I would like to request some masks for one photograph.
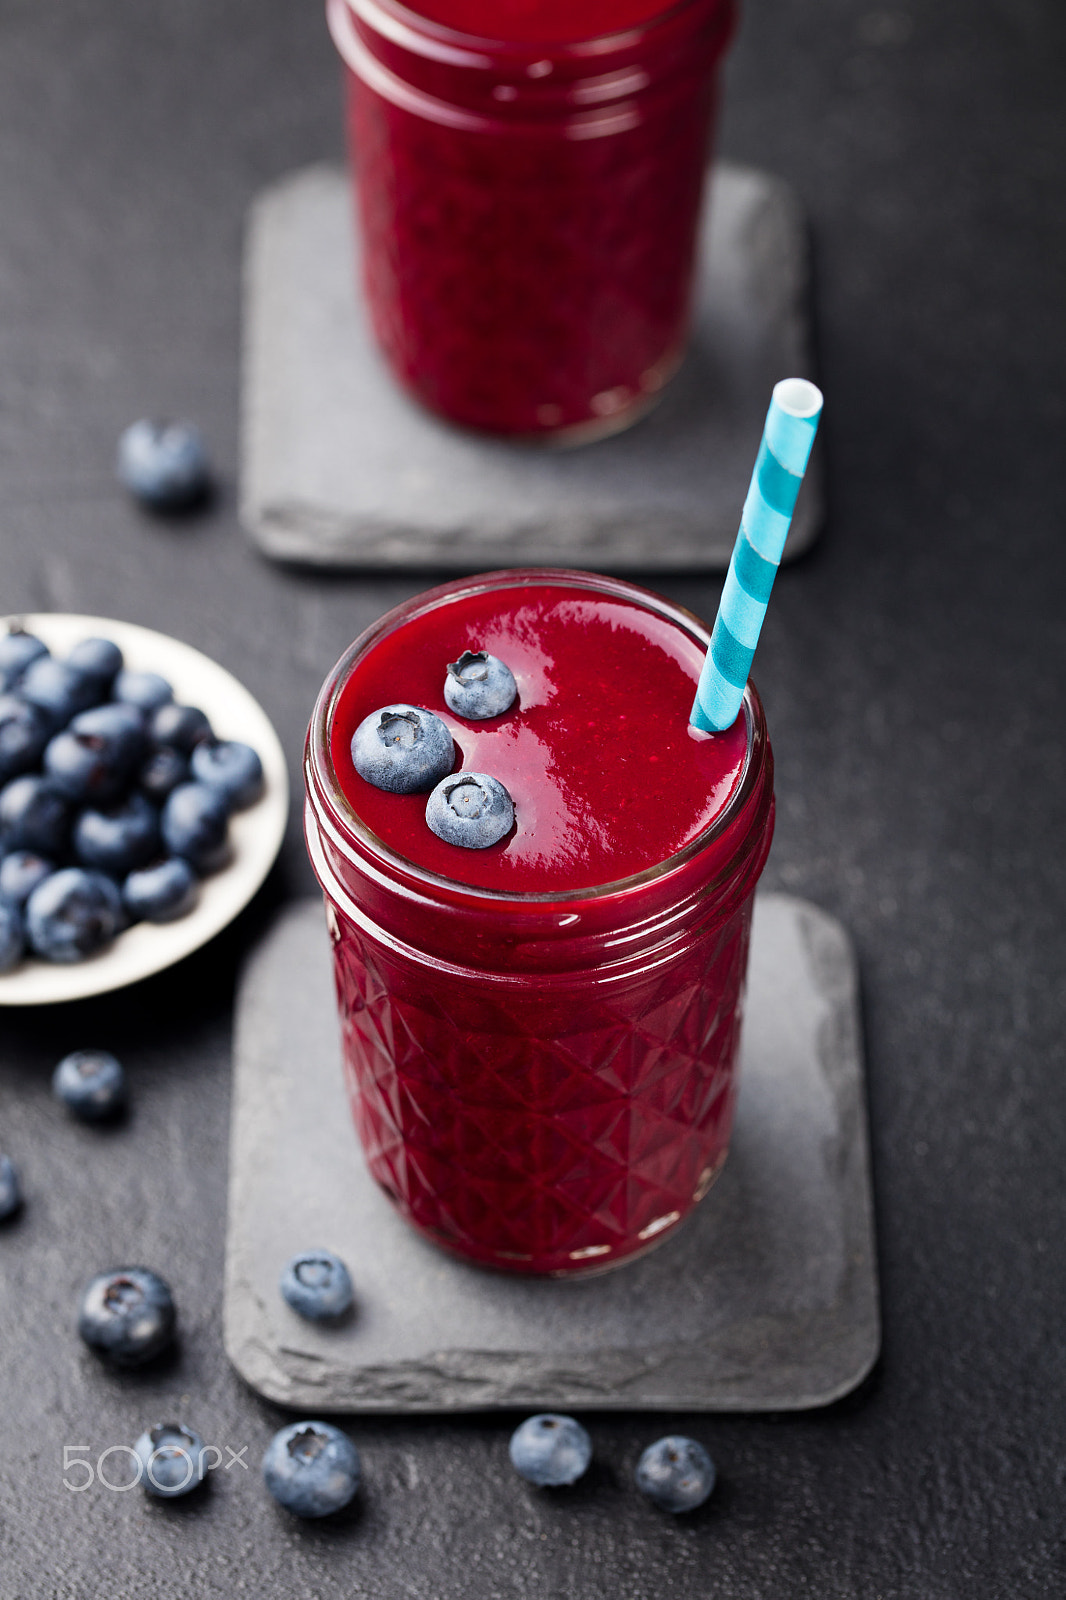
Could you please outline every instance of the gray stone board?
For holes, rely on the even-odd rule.
[[[238,996],[224,1324],[227,1354],[246,1381],[270,1400],[308,1412],[440,1412],[502,1407],[735,1411],[800,1409],[826,1404],[854,1388],[877,1359],[880,1330],[856,967],[850,939],[838,922],[808,903],[786,895],[757,898],[742,1054],[742,1084],[732,1150],[719,1183],[686,1224],[656,1251],[614,1272],[577,1282],[509,1277],[461,1264],[427,1244],[396,1214],[365,1171],[344,1096],[328,941],[320,903],[307,901],[285,910],[248,962]],[[336,1249],[353,1271],[356,1315],[335,1329],[305,1323],[283,1303],[276,1287],[282,1266],[300,1248]]]
[[[358,291],[357,246],[347,175],[325,164],[298,171],[262,193],[251,209],[245,253],[240,516],[253,541],[268,557],[347,569],[431,567],[473,570],[534,563],[601,569],[720,570],[727,565],[774,381],[789,375],[813,377],[806,226],[799,200],[786,182],[762,171],[721,164],[712,170],[703,234],[694,331],[684,364],[656,410],[622,435],[565,451],[510,444],[448,426],[417,406],[393,383],[372,340]],[[786,557],[806,549],[818,532],[823,510],[821,451],[816,445],[786,548]]]

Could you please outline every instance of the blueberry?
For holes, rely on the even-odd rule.
[[[149,734],[154,745],[169,746],[188,756],[197,745],[213,739],[213,733],[208,719],[200,708],[168,702],[160,706],[152,713],[149,724]]]
[[[283,1270],[279,1285],[282,1296],[293,1310],[308,1320],[315,1321],[338,1318],[349,1310],[353,1302],[352,1282],[346,1264],[332,1252],[324,1249],[304,1251],[293,1257]]]
[[[21,1188],[17,1170],[8,1156],[0,1154],[0,1222],[6,1221],[18,1211],[22,1203]]]
[[[650,1445],[641,1455],[635,1474],[638,1488],[660,1508],[675,1514],[694,1509],[706,1501],[714,1488],[716,1475],[713,1463],[706,1451],[697,1441],[683,1436],[667,1436]]]
[[[458,715],[470,720],[482,720],[498,716],[506,712],[517,696],[517,686],[511,670],[498,658],[484,651],[464,651],[456,662],[448,663],[444,687],[444,698],[450,709]]]
[[[109,1052],[98,1050],[80,1050],[67,1055],[59,1062],[52,1076],[53,1093],[74,1114],[84,1121],[105,1121],[113,1119],[125,1108],[127,1095],[125,1073],[119,1061]]]
[[[156,804],[161,806],[171,792],[180,784],[189,780],[189,762],[187,757],[173,747],[161,746],[150,754],[141,767],[137,777],[137,785],[145,795]]]
[[[22,908],[33,889],[46,877],[56,870],[54,863],[33,851],[18,849],[6,855],[0,863],[0,901]]]
[[[134,1450],[142,1469],[140,1481],[147,1492],[162,1498],[173,1498],[189,1493],[204,1481],[207,1470],[207,1452],[201,1436],[194,1430],[181,1423],[156,1424],[147,1430],[135,1441]]]
[[[21,961],[25,947],[25,932],[23,915],[19,907],[7,901],[0,901],[0,973],[10,971]]]
[[[592,1446],[588,1433],[575,1419],[563,1415],[544,1413],[527,1418],[513,1433],[509,1446],[510,1459],[515,1469],[524,1479],[539,1487],[556,1487],[573,1484],[585,1473],[591,1460]]]
[[[236,741],[223,741],[215,743],[204,743],[194,748],[190,761],[190,768],[193,779],[218,790],[225,796],[230,811],[243,809],[256,801],[263,791],[264,779],[261,761],[255,750],[246,744]]]
[[[289,1425],[275,1434],[263,1457],[262,1470],[267,1489],[283,1508],[301,1517],[314,1518],[326,1516],[348,1504],[357,1492],[361,1475],[360,1457],[351,1440],[338,1428],[322,1421],[301,1421]]]
[[[118,672],[112,686],[112,697],[114,701],[131,704],[147,714],[172,701],[173,695],[172,688],[168,681],[158,674],[148,671],[140,671],[124,668]]]
[[[66,847],[69,832],[71,809],[69,802],[52,780],[36,774],[23,774],[9,781],[0,791],[0,834],[5,850],[28,849],[49,857],[61,856]]]
[[[87,1344],[119,1365],[132,1366],[151,1360],[172,1341],[176,1323],[176,1312],[170,1288],[161,1277],[145,1267],[127,1267],[99,1274],[91,1280],[82,1298],[77,1325],[78,1333]]]
[[[135,707],[109,702],[74,716],[69,725],[51,739],[44,753],[44,771],[67,797],[77,801],[106,802],[117,797],[125,786],[129,774],[142,752],[146,741],[142,714]]]
[[[193,869],[185,859],[173,855],[131,872],[126,878],[122,888],[123,902],[132,919],[158,923],[165,923],[184,916],[198,899],[198,879]]]
[[[19,685],[19,695],[42,710],[54,731],[63,726],[75,715],[97,703],[104,697],[97,680],[69,663],[47,656],[40,656],[30,664]]]
[[[17,684],[32,661],[49,654],[47,646],[37,637],[16,627],[11,631],[0,635],[0,690],[5,692]]]
[[[134,497],[156,510],[173,511],[187,508],[203,500],[210,489],[210,471],[206,451],[200,432],[189,422],[141,419],[124,430],[119,441],[117,457],[117,476]]]
[[[171,854],[185,858],[199,874],[208,873],[223,865],[228,856],[227,828],[228,814],[226,803],[217,791],[198,783],[191,782],[178,786],[166,800],[161,817],[161,831],[164,844]]]
[[[72,833],[72,846],[78,862],[83,866],[121,878],[151,860],[159,846],[159,818],[155,809],[143,795],[134,792],[124,802],[106,809],[86,808],[77,816]]]
[[[93,680],[102,695],[110,692],[113,681],[123,665],[122,651],[114,642],[105,638],[92,637],[79,642],[67,655],[67,663]]]
[[[395,704],[376,710],[359,724],[351,741],[352,760],[359,775],[377,788],[405,795],[429,789],[451,770],[456,755],[451,735],[443,721],[432,712],[405,704]]]
[[[67,867],[47,877],[31,893],[26,905],[25,918],[28,941],[34,952],[45,959],[62,963],[75,962],[106,947],[125,924],[119,891],[110,878],[101,873]]]
[[[51,721],[39,708],[13,694],[0,695],[0,783],[33,768],[38,764],[51,732]]]
[[[491,775],[461,771],[444,779],[430,794],[426,809],[426,821],[431,830],[445,842],[469,848],[485,848],[498,842],[507,835],[514,823],[514,806],[506,788]]]

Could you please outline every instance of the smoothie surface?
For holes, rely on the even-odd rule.
[[[396,853],[440,876],[493,891],[539,893],[581,890],[615,882],[661,863],[700,835],[718,816],[740,783],[747,753],[744,713],[725,734],[703,734],[687,722],[705,650],[673,622],[630,602],[560,583],[490,590],[442,603],[379,640],[356,664],[340,693],[330,732],[331,757],[341,788],[365,825]],[[491,774],[506,786],[515,804],[515,830],[499,844],[478,851],[446,844],[425,823],[426,794],[397,795],[375,788],[355,773],[350,750],[351,736],[362,719],[383,706],[403,702],[433,711],[447,724],[457,747],[456,767]],[[466,650],[485,650],[507,662],[518,684],[518,699],[506,714],[481,722],[465,721],[448,710],[443,692],[447,667]]]
[[[635,27],[671,9],[676,0],[407,0],[406,8],[420,16],[466,34],[502,42],[560,44],[595,39]]]

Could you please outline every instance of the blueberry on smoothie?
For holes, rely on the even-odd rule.
[[[705,1449],[695,1440],[682,1436],[667,1436],[650,1445],[641,1455],[635,1474],[638,1488],[662,1510],[676,1514],[694,1509],[706,1502],[714,1487],[716,1476],[714,1464]]]
[[[17,684],[31,663],[38,658],[49,654],[48,647],[37,637],[16,627],[12,631],[0,634],[0,692],[5,692]]]
[[[351,753],[357,774],[376,787],[399,795],[428,790],[451,770],[456,755],[451,735],[444,721],[428,710],[401,703],[383,707],[365,718],[357,728],[351,742]]]
[[[199,744],[193,751],[190,760],[190,771],[193,779],[219,791],[223,795],[230,810],[241,810],[253,804],[262,794],[264,783],[263,769],[257,751],[238,740]]]
[[[71,804],[52,779],[33,773],[25,773],[11,780],[0,791],[0,839],[5,850],[27,849],[51,858],[62,855],[65,849],[70,828]]]
[[[7,901],[0,900],[0,973],[10,971],[21,961],[25,948],[25,932],[23,916],[18,906]]]
[[[290,1307],[307,1320],[316,1321],[335,1319],[345,1314],[353,1305],[353,1287],[346,1264],[330,1250],[321,1249],[300,1252],[289,1261],[282,1272],[279,1285],[282,1296]]]
[[[588,1432],[574,1419],[564,1415],[544,1413],[527,1418],[513,1433],[509,1446],[510,1459],[516,1471],[529,1482],[539,1487],[559,1487],[573,1484],[585,1473],[591,1460],[592,1446]]]
[[[106,638],[92,637],[80,641],[68,654],[67,659],[68,664],[94,681],[102,696],[110,691],[114,680],[123,665],[123,655],[118,645]]]
[[[499,658],[484,651],[463,651],[457,661],[448,663],[444,687],[444,698],[450,709],[457,715],[470,720],[484,720],[503,714],[512,704],[517,695],[517,685],[511,670]]]
[[[198,874],[203,875],[216,870],[228,859],[229,849],[227,836],[228,808],[224,799],[217,791],[199,783],[190,782],[177,786],[166,800],[161,817],[161,832],[164,845],[170,853],[185,858]]]
[[[210,470],[205,446],[199,431],[189,422],[141,419],[129,426],[120,437],[117,456],[117,475],[124,486],[135,498],[156,511],[170,512],[186,509],[205,499],[210,489]]]
[[[307,1518],[324,1517],[346,1506],[358,1491],[361,1475],[360,1459],[354,1444],[340,1429],[322,1421],[300,1421],[283,1428],[274,1436],[263,1457],[262,1470],[266,1487],[279,1504],[296,1515]]]
[[[24,906],[32,890],[56,869],[52,861],[35,852],[24,849],[17,849],[4,856],[0,864],[0,901],[20,908]]]
[[[107,808],[86,808],[77,816],[72,835],[72,846],[80,865],[120,878],[151,860],[159,848],[159,819],[156,810],[144,796],[135,792],[120,804]]]
[[[84,1121],[100,1122],[115,1119],[125,1107],[127,1098],[126,1077],[120,1062],[110,1052],[99,1050],[79,1050],[66,1055],[56,1067],[51,1081],[54,1095],[76,1116]]]
[[[105,695],[97,680],[70,663],[45,655],[34,660],[23,675],[18,690],[21,697],[34,705],[44,714],[53,730],[57,730],[78,713],[98,703]]]
[[[176,1327],[176,1312],[170,1288],[160,1276],[145,1267],[126,1267],[96,1275],[85,1290],[79,1310],[77,1329],[84,1342],[117,1365],[134,1366],[152,1359],[170,1343]]]
[[[430,794],[426,809],[426,821],[431,830],[445,842],[467,848],[480,849],[496,844],[509,833],[514,822],[514,807],[508,790],[492,775],[461,771],[444,779]]]
[[[34,768],[38,763],[50,736],[52,724],[43,711],[15,694],[3,694],[0,698],[0,783]]]
[[[46,878],[33,890],[26,903],[25,920],[28,942],[34,953],[44,959],[59,963],[76,962],[108,946],[126,923],[118,889],[112,880],[102,873],[74,867],[62,869]]]
[[[190,864],[183,857],[171,856],[153,862],[128,874],[122,886],[123,903],[131,918],[159,924],[173,921],[185,915],[196,902],[199,893],[198,878]]]
[[[20,1209],[22,1202],[22,1194],[17,1170],[9,1157],[0,1153],[0,1223],[8,1220]]]
[[[155,672],[130,669],[123,667],[113,681],[111,693],[114,701],[132,705],[146,714],[173,700],[173,691],[169,681]]]
[[[142,1469],[140,1481],[147,1492],[162,1498],[174,1498],[191,1492],[203,1482],[207,1472],[207,1453],[202,1437],[194,1430],[180,1422],[154,1425],[139,1436],[133,1448]]]

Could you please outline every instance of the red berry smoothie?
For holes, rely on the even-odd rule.
[[[516,1271],[572,1273],[612,1266],[666,1237],[709,1188],[724,1161],[730,1132],[752,896],[773,832],[772,760],[759,701],[751,687],[735,726],[722,735],[701,735],[687,721],[709,635],[695,617],[621,580],[536,569],[451,583],[391,612],[351,647],[323,688],[307,739],[307,839],[328,903],[350,1099],[373,1176],[406,1217],[436,1242],[474,1261]],[[478,851],[444,843],[425,824],[426,795],[397,795],[375,788],[355,772],[349,746],[356,726],[379,707],[402,702],[433,711],[453,733],[457,768],[489,773],[505,784],[515,805],[515,827],[502,842]],[[507,662],[518,684],[518,700],[503,715],[475,723],[452,714],[443,695],[446,667],[466,650],[485,650]]]
[[[372,326],[395,376],[422,403],[453,421],[505,436],[578,443],[625,427],[651,406],[681,360],[689,319],[698,219],[715,110],[717,69],[734,27],[734,0],[503,0],[421,0],[412,8],[391,0],[326,0],[332,34],[345,62],[348,124],[363,248],[363,279]]]

